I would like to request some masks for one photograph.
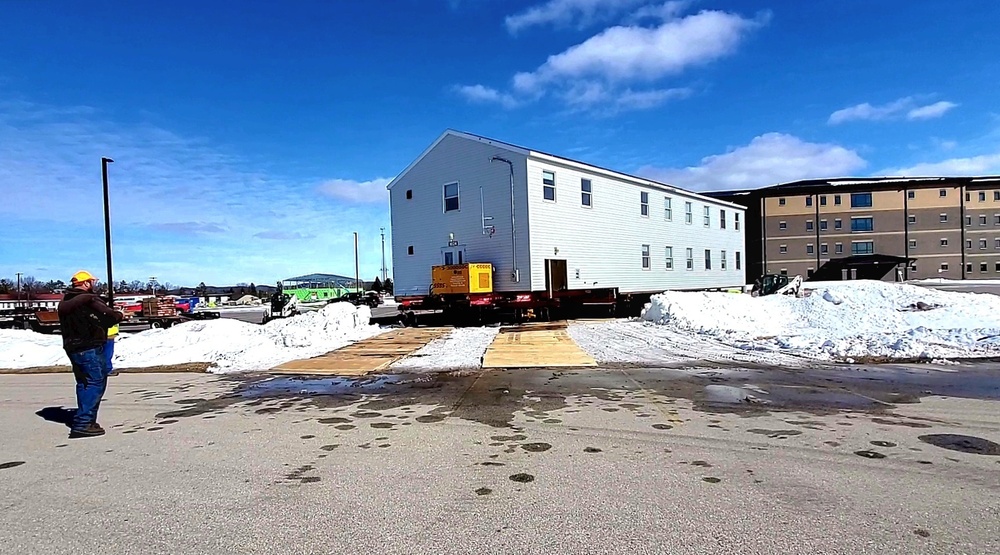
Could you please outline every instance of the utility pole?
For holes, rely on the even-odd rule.
[[[385,238],[384,227],[380,227],[381,237],[382,261],[382,282],[384,283],[387,278],[387,270],[385,260]]]
[[[103,191],[106,250],[107,278],[108,290],[108,305],[114,307],[114,294],[113,290],[114,284],[112,273],[112,261],[111,238],[109,196],[108,173],[108,163],[114,163],[112,159],[105,157],[101,157],[102,167]]]
[[[21,307],[21,279],[22,273],[17,271],[16,275],[17,279],[17,304],[16,302],[17,307]]]
[[[359,274],[359,266],[358,243],[358,233],[354,231],[354,243],[355,255],[356,277],[356,291],[359,293],[363,292],[361,290]]]

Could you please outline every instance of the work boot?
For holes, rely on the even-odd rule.
[[[105,430],[100,425],[95,422],[90,424],[83,428],[71,430],[69,437],[69,439],[95,437],[100,436],[105,434]]]

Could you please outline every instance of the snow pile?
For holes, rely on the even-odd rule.
[[[925,359],[993,356],[1000,354],[1000,295],[949,292],[908,285],[871,281],[808,283],[811,295],[801,298],[775,295],[760,297],[739,294],[667,292],[653,297],[642,316],[644,320],[674,329],[703,334],[726,344],[749,350],[776,350],[823,360],[848,360],[860,358],[902,358]]]
[[[115,367],[128,368],[205,362],[213,364],[213,372],[229,372],[268,369],[290,360],[313,357],[378,334],[383,330],[370,324],[371,312],[367,306],[355,307],[348,303],[335,303],[316,311],[281,320],[275,320],[263,325],[251,324],[232,319],[192,321],[165,329],[153,329],[132,335],[123,335],[117,342],[114,361]],[[24,330],[0,330],[5,332],[0,338],[0,368],[20,368],[61,364],[68,365],[69,361],[62,350],[60,336],[47,336]]]
[[[392,365],[392,370],[408,372],[425,371],[439,371],[443,369],[457,369],[480,368],[484,354],[499,332],[499,327],[482,327],[480,328],[457,328],[450,332],[448,336],[434,340],[420,349]]]

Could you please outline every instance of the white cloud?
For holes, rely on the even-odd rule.
[[[390,180],[386,178],[378,178],[367,181],[360,181],[341,179],[334,179],[326,181],[319,186],[319,190],[325,194],[338,199],[354,203],[386,203],[388,198],[386,187]]]
[[[663,169],[648,166],[638,169],[637,174],[662,182],[696,190],[719,190],[760,187],[777,183],[810,178],[848,175],[866,167],[866,162],[856,152],[834,144],[808,142],[791,135],[779,133],[769,133],[754,138],[749,144],[731,150],[723,154],[709,156],[702,159],[700,165],[677,169]]]
[[[507,93],[503,93],[495,89],[478,84],[454,87],[456,92],[470,102],[479,103],[489,103],[498,104],[508,109],[517,107],[520,103],[511,95]]]
[[[535,70],[515,73],[509,92],[477,84],[454,87],[457,92],[471,102],[491,102],[511,108],[551,95],[562,100],[571,107],[612,111],[648,109],[672,99],[682,98],[693,93],[689,88],[679,87],[667,88],[654,86],[663,79],[683,73],[687,69],[708,63],[733,53],[749,32],[766,24],[771,16],[765,12],[752,19],[721,11],[705,11],[684,17],[677,17],[688,2],[669,2],[636,10],[631,16],[632,21],[653,17],[659,23],[648,27],[637,23],[611,27],[557,54],[552,55]],[[584,5],[593,8],[609,5],[601,2],[573,2],[565,1],[549,3],[537,8],[553,18],[557,7],[564,13],[571,6],[578,9]]]
[[[935,162],[920,163],[909,167],[882,170],[881,175],[914,176],[967,176],[1000,175],[1000,152],[969,157],[958,157]]]
[[[932,104],[911,109],[907,114],[907,119],[912,120],[932,119],[943,116],[945,113],[958,106],[958,104],[947,101],[940,101]]]
[[[945,100],[927,105],[919,105],[919,101],[916,97],[908,96],[880,106],[873,105],[867,102],[832,112],[828,119],[828,124],[835,125],[851,121],[878,121],[904,118],[911,120],[930,119],[940,117],[950,110],[959,105]]]
[[[269,230],[267,231],[259,232],[254,235],[254,237],[263,239],[280,240],[292,241],[310,239],[317,237],[312,234],[306,234],[299,232],[295,232],[279,230]]]
[[[611,18],[648,0],[550,0],[543,4],[529,8],[522,12],[506,17],[505,25],[510,33],[515,34],[528,27],[551,24],[557,26],[573,26],[580,28]]]

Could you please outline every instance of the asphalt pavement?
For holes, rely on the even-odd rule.
[[[63,408],[73,404],[73,379],[67,375],[0,375],[0,553],[544,553],[1000,553],[1000,446],[1000,374],[990,364],[974,366],[894,366],[801,371],[731,368],[688,370],[625,368],[472,372],[457,374],[377,376],[359,380],[247,376],[231,378],[197,374],[141,374],[113,377],[99,419],[109,432],[102,438],[68,441]]]

